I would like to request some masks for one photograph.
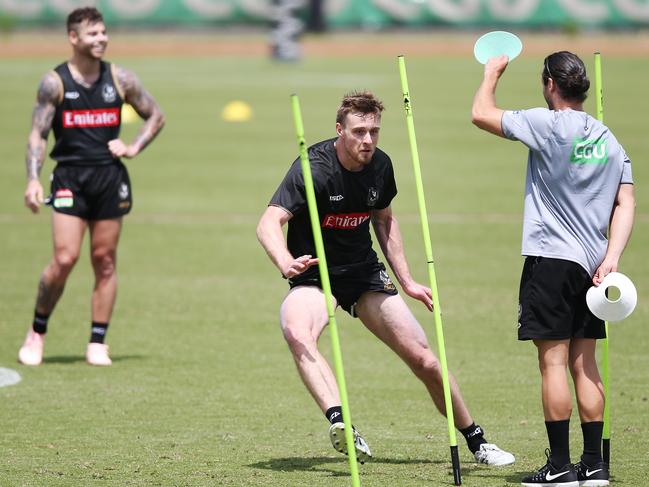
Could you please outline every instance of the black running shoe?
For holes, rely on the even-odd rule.
[[[579,483],[577,479],[577,474],[573,465],[569,463],[560,468],[556,468],[551,462],[550,457],[550,450],[546,448],[547,463],[535,473],[522,479],[521,485],[527,487],[579,487]]]
[[[609,474],[608,465],[604,462],[600,462],[590,467],[581,461],[574,465],[574,467],[577,473],[578,482],[580,487],[603,487],[609,485]]]

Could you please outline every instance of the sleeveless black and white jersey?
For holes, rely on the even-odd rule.
[[[49,156],[60,164],[71,165],[100,165],[113,163],[114,159],[108,148],[108,142],[119,137],[121,122],[121,110],[123,99],[114,77],[111,64],[102,61],[100,67],[100,77],[91,87],[87,88],[75,81],[66,62],[59,65],[54,70],[61,79],[63,87],[62,99],[56,110],[52,126],[55,138],[55,144]]]

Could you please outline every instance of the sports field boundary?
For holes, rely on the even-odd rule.
[[[334,32],[318,35],[306,34],[301,41],[304,56],[334,58],[395,56],[402,54],[417,56],[455,57],[472,55],[474,40],[488,29],[483,30],[459,31],[436,30],[407,32],[401,31],[385,31],[364,33],[352,32]],[[239,33],[224,32],[184,31],[117,30],[109,32],[110,40],[109,56],[122,58],[193,57],[264,57],[270,54],[269,34],[259,31]],[[552,51],[569,48],[574,52],[588,54],[598,49],[604,56],[629,57],[636,58],[649,56],[649,31],[564,33],[560,32],[535,32],[515,31],[523,39],[524,47],[521,57],[540,56]],[[56,57],[68,57],[69,49],[63,32],[49,31],[18,31],[0,36],[0,59]]]

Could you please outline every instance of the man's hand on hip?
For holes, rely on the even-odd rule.
[[[128,158],[132,158],[138,154],[137,148],[132,145],[127,145],[120,139],[114,139],[108,142],[108,147],[111,153],[115,158],[119,158],[123,157]]]

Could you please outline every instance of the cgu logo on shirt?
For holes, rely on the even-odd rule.
[[[603,165],[607,164],[608,160],[607,142],[605,139],[589,140],[580,138],[576,138],[573,142],[570,158],[570,162],[576,164],[594,164]]]
[[[345,214],[328,214],[324,216],[321,226],[327,229],[331,229],[354,230],[369,219],[369,213],[347,213]]]

